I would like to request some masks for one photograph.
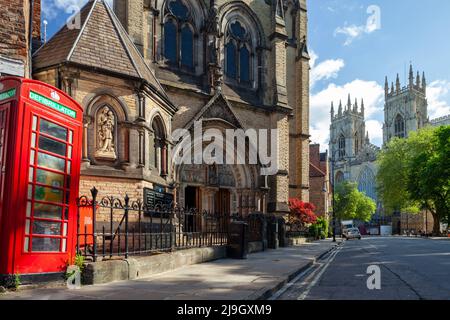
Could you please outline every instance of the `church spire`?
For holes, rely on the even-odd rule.
[[[352,109],[351,108],[351,97],[349,92],[348,96],[347,109],[348,110]]]
[[[400,93],[401,87],[400,82],[399,75],[397,72],[396,85],[396,93]]]
[[[342,101],[340,100],[338,111],[338,116],[341,117],[342,115]]]

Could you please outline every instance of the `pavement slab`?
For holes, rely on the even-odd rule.
[[[246,260],[223,259],[201,264],[185,266],[179,269],[145,278],[98,285],[84,286],[80,289],[72,290],[65,288],[43,288],[17,291],[0,294],[0,299],[62,300],[73,299],[125,300],[129,299],[150,300],[255,300],[265,298],[292,279],[296,274],[312,265],[316,259],[338,246],[330,240],[325,240],[291,247],[265,251],[249,255]]]

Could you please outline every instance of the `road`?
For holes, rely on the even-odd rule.
[[[335,250],[304,272],[273,296],[271,300],[416,300],[450,300],[450,240],[434,240],[415,238],[385,237],[370,237],[359,240],[353,240],[345,242]],[[376,283],[376,272],[368,274],[368,266],[379,266],[380,289],[369,289],[367,284],[370,276],[369,284]]]

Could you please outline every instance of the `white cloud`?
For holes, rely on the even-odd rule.
[[[366,130],[369,134],[369,138],[371,143],[377,145],[377,146],[381,146],[383,141],[383,131],[382,133],[383,124],[381,121],[375,120],[369,120],[367,121],[366,122]]]
[[[343,27],[339,27],[335,29],[334,34],[335,37],[340,34],[347,36],[343,46],[348,46],[356,39],[361,38],[365,34],[370,34],[377,30],[381,29],[381,15],[379,6],[372,5],[367,8],[367,13],[370,14],[366,22],[366,24],[362,25],[356,25],[354,24],[348,25],[346,21]]]
[[[428,109],[428,114],[431,120],[432,119],[444,116],[450,114],[450,81],[444,80],[437,80],[428,85],[427,89]]]
[[[327,80],[332,78],[334,79],[338,77],[339,72],[345,65],[344,59],[329,59],[322,62],[316,65],[318,59],[318,55],[312,50],[310,56],[311,57],[310,64],[311,68],[310,79],[310,85],[312,89],[316,83],[321,80]]]
[[[328,149],[329,135],[329,128],[331,120],[330,115],[330,105],[333,100],[336,113],[338,109],[339,101],[341,99],[344,106],[347,102],[348,93],[350,93],[353,104],[356,97],[360,106],[361,97],[364,99],[365,109],[365,114],[368,125],[369,133],[372,143],[380,146],[382,133],[381,126],[376,124],[380,124],[383,118],[384,90],[377,82],[356,79],[351,82],[341,85],[331,84],[326,88],[319,92],[311,94],[310,105],[311,111],[310,126],[311,140],[316,143],[320,143],[322,150]]]
[[[69,14],[73,14],[76,10],[80,10],[89,0],[42,0],[42,4],[41,4],[43,15],[45,19],[51,20],[57,17],[62,12]],[[113,0],[105,0],[112,9],[114,0]]]

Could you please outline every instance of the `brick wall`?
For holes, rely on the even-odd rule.
[[[0,51],[0,55],[4,57],[21,61],[25,66],[25,72],[27,72],[28,47],[29,9],[29,0],[0,0]],[[34,0],[33,31],[33,38],[40,40],[40,24],[41,0]]]

